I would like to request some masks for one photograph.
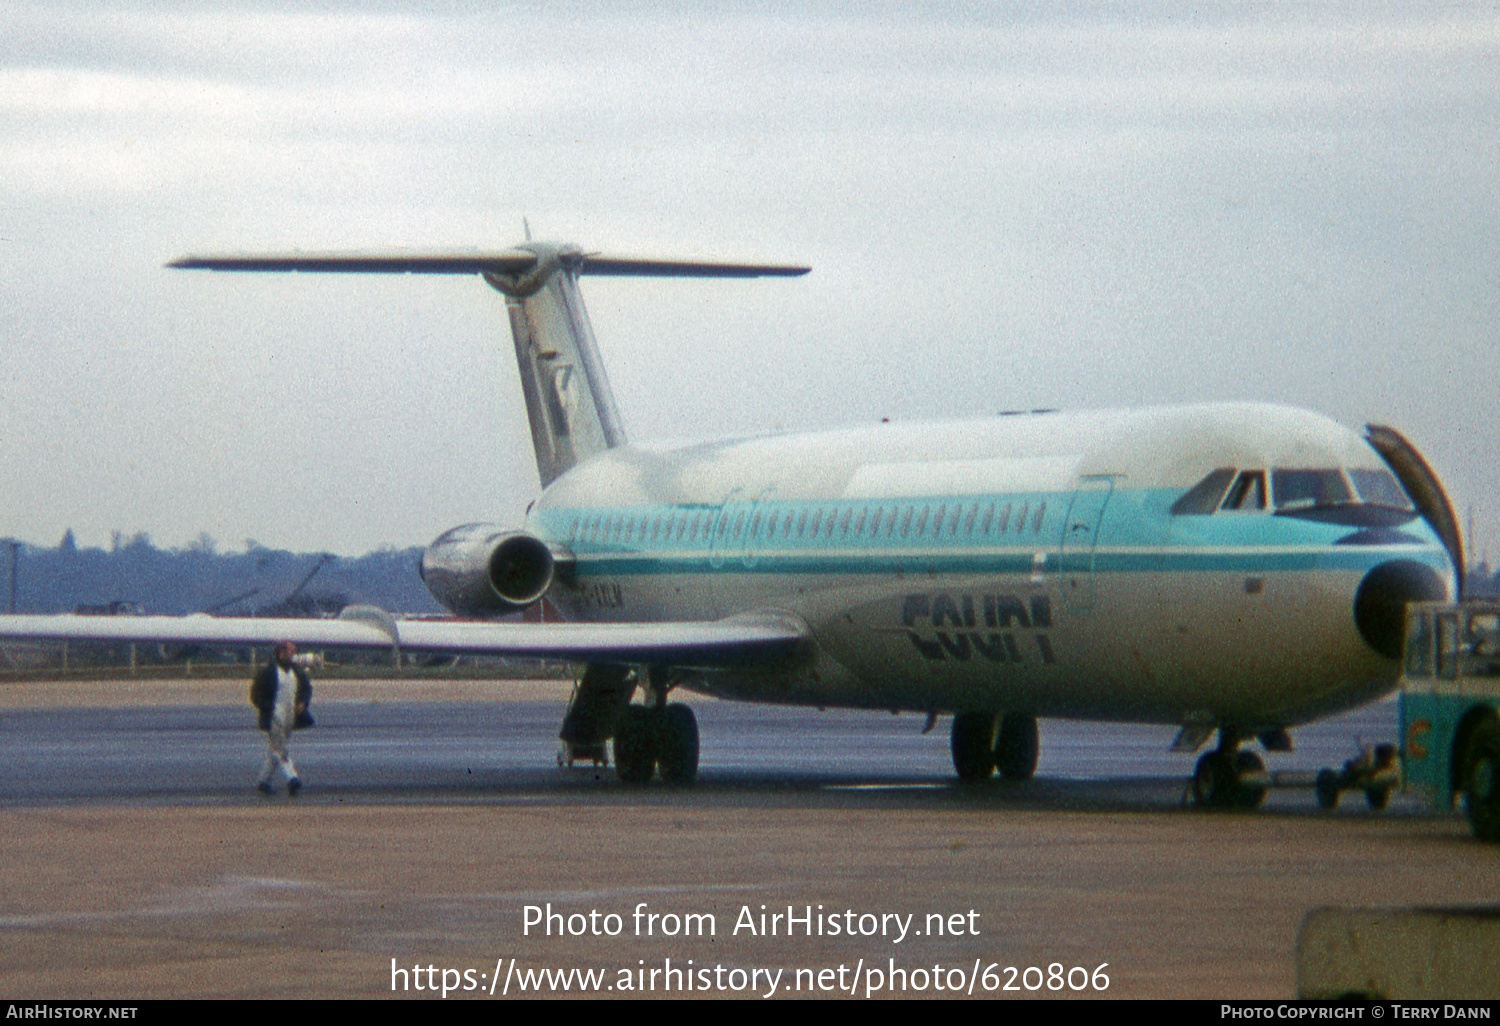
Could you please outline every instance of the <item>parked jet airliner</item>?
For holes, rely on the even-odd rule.
[[[404,621],[367,607],[333,621],[167,618],[0,617],[0,637],[144,639],[256,645],[287,638],[303,644],[563,657],[586,665],[560,734],[568,754],[599,755],[610,738],[621,779],[691,781],[698,767],[698,732],[691,708],[667,698],[677,688],[736,700],[899,710],[952,715],[951,754],[959,778],[1029,778],[1036,765],[1038,716],[1178,724],[1178,746],[1192,751],[1218,736],[1195,770],[1193,793],[1203,805],[1256,805],[1264,795],[1264,762],[1246,744],[1286,750],[1289,727],[1381,696],[1396,685],[1406,602],[1456,597],[1462,560],[1460,534],[1444,489],[1419,453],[1391,428],[1370,426],[1363,436],[1305,410],[1246,403],[1081,413],[1040,411],[937,424],[886,424],[668,448],[628,444],[577,287],[580,275],[800,276],[807,268],[626,259],[531,242],[490,254],[187,257],[170,266],[219,270],[477,274],[505,296],[543,491],[522,525],[467,524],[440,535],[421,561],[425,584],[462,621]],[[533,606],[546,598],[567,623],[494,623],[485,619]]]

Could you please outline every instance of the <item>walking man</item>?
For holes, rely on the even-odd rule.
[[[295,797],[301,789],[302,783],[290,756],[288,742],[292,730],[312,726],[314,722],[308,710],[313,689],[306,671],[294,663],[295,647],[290,641],[283,641],[276,648],[274,661],[257,674],[251,687],[250,698],[258,713],[260,729],[268,733],[268,754],[257,787],[267,796],[275,793],[274,780],[278,769],[285,778],[288,796]]]

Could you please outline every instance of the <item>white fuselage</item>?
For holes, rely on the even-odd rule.
[[[573,573],[549,595],[568,618],[593,621],[708,620],[774,610],[804,620],[816,642],[814,656],[792,667],[700,674],[685,682],[694,689],[744,700],[929,711],[1014,710],[1032,715],[1179,723],[1236,723],[1250,730],[1293,724],[1376,697],[1394,687],[1399,665],[1371,648],[1356,625],[1353,598],[1369,571],[1394,560],[1429,567],[1453,591],[1451,562],[1436,534],[1415,512],[1375,530],[1361,528],[1362,502],[1329,505],[1326,516],[1306,515],[1311,499],[1292,499],[1293,481],[1364,482],[1387,468],[1362,438],[1321,416],[1283,407],[1235,404],[1132,411],[1033,414],[929,425],[882,425],[812,434],[771,436],[675,449],[616,447],[575,467],[546,490],[529,517],[528,530],[573,554]],[[1195,512],[1172,511],[1175,503],[1217,469],[1261,488]]]

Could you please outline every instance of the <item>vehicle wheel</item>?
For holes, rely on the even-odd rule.
[[[1470,736],[1463,779],[1467,798],[1468,817],[1475,837],[1485,841],[1500,841],[1500,722],[1492,719],[1479,725]]]
[[[655,725],[651,710],[639,705],[627,705],[623,711],[617,726],[613,742],[617,776],[621,782],[629,784],[645,784],[651,780],[656,764],[656,750]]]
[[[1383,811],[1389,806],[1392,788],[1383,786],[1366,788],[1365,795],[1368,807],[1373,811]]]
[[[996,714],[979,712],[961,712],[954,715],[951,734],[951,750],[954,767],[960,782],[975,782],[989,779],[995,771],[995,737],[997,718]]]
[[[695,715],[690,707],[681,703],[671,703],[660,713],[658,756],[662,779],[669,784],[690,784],[695,780],[698,767],[699,753],[699,735]]]
[[[1329,768],[1323,768],[1317,773],[1315,787],[1317,805],[1326,811],[1331,811],[1337,807],[1340,797],[1339,777],[1336,771]]]
[[[1192,782],[1192,791],[1195,804],[1205,808],[1223,808],[1230,805],[1236,788],[1233,762],[1227,753],[1216,750],[1204,754],[1197,763]]]
[[[1039,751],[1038,729],[1035,717],[1018,714],[1004,714],[1000,719],[998,734],[994,749],[994,762],[1004,780],[1015,781],[1029,780],[1035,772]]]
[[[1263,773],[1265,768],[1262,759],[1252,751],[1239,751],[1234,759],[1235,777],[1233,788],[1233,804],[1237,807],[1250,809],[1259,808],[1266,798],[1267,787],[1257,784],[1242,784],[1238,778],[1245,775]]]

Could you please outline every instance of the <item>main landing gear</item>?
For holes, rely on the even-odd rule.
[[[954,768],[961,782],[987,781],[998,769],[1004,779],[1014,781],[1029,780],[1036,769],[1039,747],[1036,717],[1016,713],[960,712],[953,716],[951,746]]]
[[[1241,738],[1233,731],[1221,728],[1218,747],[1199,758],[1192,780],[1192,794],[1195,804],[1207,808],[1258,808],[1264,801],[1267,791],[1267,778],[1264,763],[1254,752],[1240,750]]]
[[[679,785],[692,783],[696,777],[699,755],[699,737],[695,714],[686,704],[663,702],[659,704],[626,706],[618,723],[613,741],[616,771],[621,783],[646,784],[659,768],[663,782]]]
[[[654,667],[635,668],[606,664],[587,665],[560,728],[559,766],[570,766],[581,761],[600,766],[606,762],[606,743],[612,738],[617,777],[626,784],[647,784],[659,769],[663,780],[672,784],[687,784],[695,781],[699,756],[699,736],[694,712],[684,704],[665,701],[671,687],[666,670]],[[644,705],[630,702],[638,686],[644,693]]]

